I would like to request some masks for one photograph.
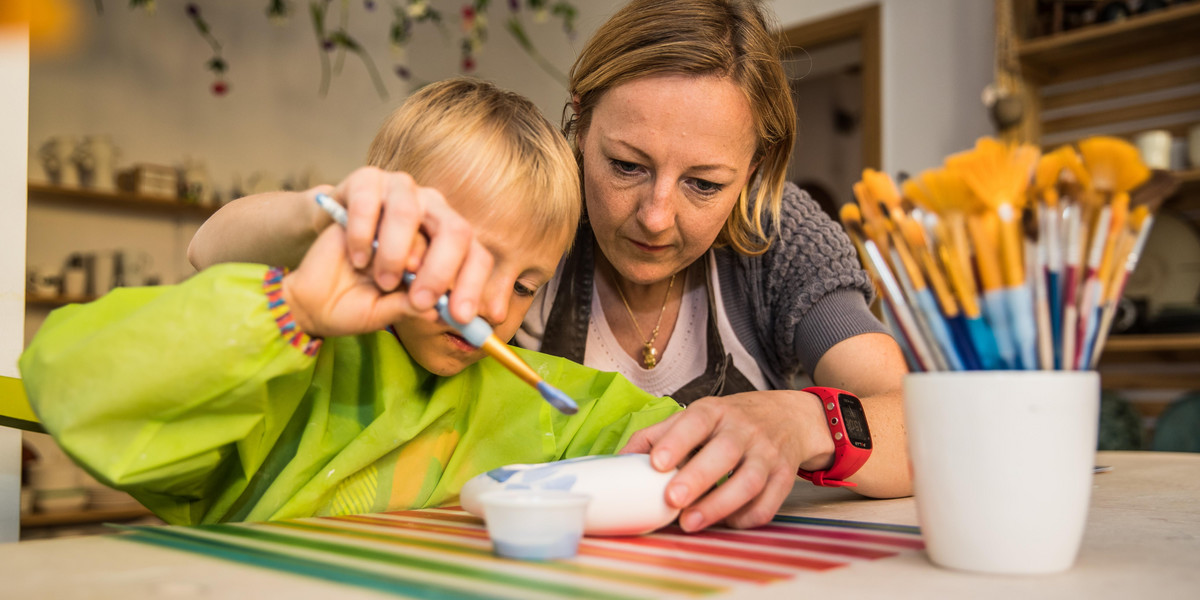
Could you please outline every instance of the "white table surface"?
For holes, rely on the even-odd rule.
[[[1200,455],[1139,452],[1101,452],[1096,464],[1113,466],[1113,471],[1096,475],[1084,541],[1075,567],[1061,574],[1034,576],[994,576],[957,572],[933,566],[921,551],[836,570],[802,575],[767,587],[742,587],[721,598],[844,598],[993,598],[1182,599],[1200,599]],[[149,545],[129,543],[107,535],[0,544],[0,598],[290,598],[376,598],[391,597],[380,593]],[[865,500],[846,490],[821,489],[799,482],[780,513],[848,520],[917,525],[914,499]]]

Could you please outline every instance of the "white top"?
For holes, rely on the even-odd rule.
[[[686,272],[684,297],[671,338],[665,348],[660,348],[659,361],[654,369],[645,369],[638,360],[626,354],[617,342],[608,323],[595,286],[593,286],[586,348],[584,354],[584,364],[597,370],[618,372],[642,389],[657,395],[669,395],[704,373],[707,354],[707,320],[709,316],[709,282],[713,282],[714,289],[719,289],[715,256],[710,252]],[[712,294],[718,330],[726,354],[732,355],[734,367],[759,390],[769,389],[766,379],[757,363],[737,338],[719,293]],[[561,279],[561,266],[551,281],[540,290],[514,340],[524,348],[540,348],[543,334]],[[699,276],[707,270],[707,277]]]

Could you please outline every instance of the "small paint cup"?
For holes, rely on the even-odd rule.
[[[589,496],[565,491],[543,490],[504,490],[485,493],[481,498],[487,529],[496,554],[506,557],[527,560],[545,560],[575,556],[583,532]]]

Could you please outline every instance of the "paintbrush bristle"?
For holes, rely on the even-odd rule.
[[[980,139],[973,150],[959,153],[946,158],[946,166],[950,169],[959,172],[978,200],[983,203],[983,208],[996,209],[1006,203],[1018,211],[1024,206],[1026,189],[1039,156],[1039,151],[1031,145],[1013,145],[986,137]]]
[[[1096,136],[1082,140],[1078,144],[1080,152],[1095,189],[1112,194],[1130,191],[1148,179],[1150,175],[1149,170],[1142,161],[1137,148],[1127,141],[1119,138],[1104,136]]]
[[[883,203],[888,209],[895,209],[899,207],[900,195],[896,185],[890,176],[885,173],[871,169],[864,169],[862,176],[862,180],[871,196],[877,201]]]

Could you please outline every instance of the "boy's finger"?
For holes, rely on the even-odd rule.
[[[476,316],[478,310],[478,303],[484,287],[492,273],[494,260],[491,254],[481,244],[473,241],[470,245],[451,294],[451,312],[453,317],[461,323],[466,323]]]
[[[415,241],[420,237],[419,230],[424,208],[419,186],[405,173],[390,173],[384,183],[379,228],[374,234],[379,241],[373,271],[376,283],[385,291],[392,291],[399,287],[404,271],[408,266]]]
[[[335,188],[333,198],[347,207],[346,243],[351,263],[357,268],[365,268],[370,261],[373,253],[372,248],[382,203],[379,186],[380,174],[377,169],[364,168],[355,171]]]
[[[440,296],[450,290],[455,281],[474,238],[473,230],[468,222],[447,205],[439,192],[430,188],[422,188],[418,191],[425,209],[422,226],[428,237],[429,245],[409,292],[414,307],[421,309],[432,307]]]

